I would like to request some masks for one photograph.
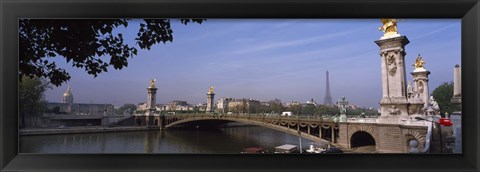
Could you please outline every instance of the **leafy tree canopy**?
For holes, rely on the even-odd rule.
[[[19,111],[21,120],[20,121],[20,127],[26,127],[26,119],[35,116],[39,116],[45,109],[44,103],[46,102],[44,95],[45,91],[51,87],[48,82],[42,79],[36,78],[23,77],[23,78],[19,85]]]
[[[455,111],[460,110],[456,108],[456,107],[451,101],[451,99],[453,95],[453,82],[446,82],[441,85],[440,85],[432,91],[432,96],[434,97],[438,104],[441,112],[440,112],[442,116],[446,113],[450,114]]]
[[[127,59],[137,55],[138,49],[149,49],[155,44],[160,43],[173,42],[172,30],[170,26],[171,19],[144,19],[140,24],[138,32],[135,38],[136,45],[129,45],[124,42],[124,38],[122,34],[113,34],[112,32],[115,28],[122,27],[127,27],[130,19],[89,19],[81,20],[59,19],[23,19],[19,21],[19,43],[20,41],[19,77],[21,82],[23,76],[27,76],[31,78],[35,77],[48,79],[51,84],[58,86],[70,79],[70,75],[66,70],[59,67],[49,58],[56,57],[62,57],[66,59],[67,63],[71,63],[73,67],[84,69],[87,73],[95,77],[102,72],[107,72],[109,66],[113,66],[114,69],[119,70],[129,65]],[[195,23],[202,23],[205,19],[179,19],[182,24]]]

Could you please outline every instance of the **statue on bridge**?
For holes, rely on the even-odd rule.
[[[346,105],[348,105],[348,102],[344,96],[336,103],[339,105],[340,111],[340,122],[345,122],[347,121],[346,110]]]
[[[214,91],[214,86],[212,86],[209,88],[209,92],[207,93],[212,94]]]
[[[424,66],[425,63],[420,55],[419,53],[414,64],[411,65],[415,67],[415,69],[425,69]]]
[[[415,92],[413,86],[412,87],[412,83],[413,82],[409,81],[407,87],[407,98],[409,99],[413,98]]]
[[[152,79],[150,83],[150,87],[153,87],[151,88],[155,87],[155,83],[156,79]]]
[[[381,19],[381,21],[383,25],[380,27],[378,29],[384,32],[384,37],[394,36],[399,35],[398,32],[397,27],[397,23],[401,20],[393,19]]]

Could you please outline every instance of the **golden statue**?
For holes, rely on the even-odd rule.
[[[151,88],[155,87],[155,83],[156,79],[152,79],[150,83],[150,87],[153,87]]]
[[[394,19],[381,19],[381,21],[383,24],[384,25],[378,28],[378,29],[384,32],[384,36],[398,35],[397,24],[400,20]]]
[[[413,66],[417,69],[424,69],[424,65],[425,63],[420,55],[420,53],[416,59],[415,63],[411,65]]]
[[[209,94],[213,93],[214,89],[214,87],[212,85],[209,89]]]

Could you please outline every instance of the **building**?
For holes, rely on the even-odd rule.
[[[207,107],[207,104],[204,104],[200,103],[194,106],[194,111],[203,112],[205,112]]]
[[[233,98],[225,97],[221,97],[217,102],[216,107],[218,112],[225,113],[227,113],[229,110],[228,106],[229,102],[233,100]]]
[[[167,111],[192,111],[194,110],[193,106],[187,103],[186,101],[175,100],[170,102],[162,108],[160,109],[163,109]]]
[[[243,98],[241,99],[233,99],[228,102],[228,108],[229,112],[234,112],[251,113],[256,113],[257,111],[260,106],[260,101],[252,99],[247,99]]]
[[[59,113],[81,115],[110,115],[114,114],[114,106],[111,104],[104,104],[82,103],[74,103],[74,98],[70,87],[70,85],[64,94],[63,94],[61,103],[57,102],[50,102],[46,103],[46,108],[47,106],[48,110],[54,113]]]
[[[137,105],[137,109],[135,110],[138,110],[143,111],[147,109],[147,104],[145,101],[144,103],[140,103]]]
[[[312,99],[306,102],[305,105],[305,106],[310,105],[318,106],[318,105],[313,99],[312,97]]]

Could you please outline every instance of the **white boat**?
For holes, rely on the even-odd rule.
[[[320,153],[327,150],[327,148],[325,147],[319,146],[321,145],[316,145],[312,143],[311,143],[309,147],[310,148],[305,151],[308,153]]]
[[[282,146],[275,147],[275,153],[294,153],[298,152],[298,147],[295,145],[287,144],[283,144],[285,145],[280,145]]]

